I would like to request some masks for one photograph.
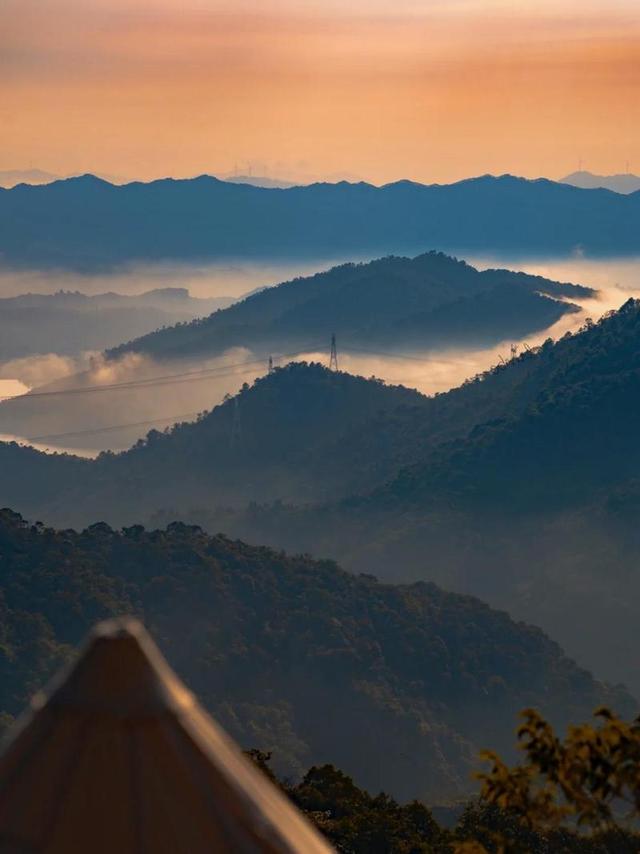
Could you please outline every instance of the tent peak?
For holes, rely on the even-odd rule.
[[[32,704],[36,708],[44,707],[74,709],[123,718],[154,717],[169,713],[179,713],[194,705],[195,699],[169,667],[140,621],[131,617],[121,617],[99,623],[91,633],[77,660],[51,685],[47,694],[37,694]]]
[[[286,798],[246,757],[180,682],[140,623],[127,617],[97,625],[76,660],[18,724],[0,757],[0,851],[64,854],[85,850],[96,854],[173,854],[184,851],[194,854],[332,854],[333,849]]]

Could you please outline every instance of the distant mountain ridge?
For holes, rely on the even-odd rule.
[[[47,184],[78,177],[79,173],[63,176],[39,169],[35,168],[20,170],[21,169],[12,170],[0,170],[0,188],[10,189],[20,184],[33,185],[31,186]],[[115,176],[105,175],[99,175],[100,178],[115,184],[119,184],[123,182]]]
[[[276,351],[320,347],[333,331],[354,347],[373,344],[425,350],[457,346],[470,347],[490,345],[509,338],[517,339],[549,326],[576,308],[569,300],[594,297],[593,289],[506,270],[479,271],[465,262],[437,252],[428,252],[413,258],[391,256],[366,263],[341,265],[324,272],[264,289],[207,318],[185,326],[161,330],[111,350],[107,355],[114,359],[128,352],[145,353],[159,359],[194,357],[219,352],[230,346],[243,346],[264,352],[270,348]]]
[[[445,493],[449,501],[494,503],[498,507],[565,506],[592,500],[597,493],[640,473],[640,452],[636,438],[640,425],[640,300],[631,299],[597,324],[591,324],[580,334],[562,339],[549,349],[549,356],[524,352],[517,358],[526,383],[539,385],[539,392],[519,413],[512,407],[501,418],[478,424],[464,442],[444,443],[437,457],[428,461],[427,465],[407,473],[395,485],[393,502],[405,496],[410,502]]]
[[[332,556],[354,571],[374,571],[388,580],[427,579],[462,592],[471,593],[534,622],[559,639],[570,654],[605,678],[627,681],[634,690],[640,690],[637,668],[628,651],[638,631],[640,584],[635,568],[640,562],[640,447],[640,303],[632,300],[594,325],[588,322],[580,332],[523,353],[449,392],[432,398],[313,365],[296,364],[275,371],[198,420],[163,434],[155,432],[128,453],[102,456],[94,463],[60,455],[47,455],[13,444],[0,444],[0,503],[65,527],[98,518],[120,525],[153,518],[155,524],[181,519],[275,547]]]
[[[480,348],[520,339],[548,328],[566,315],[579,311],[574,301],[595,297],[593,289],[506,270],[479,271],[466,263],[435,251],[412,258],[389,257],[366,263],[340,265],[325,272],[262,289],[226,308],[192,322],[170,325],[108,350],[105,357],[113,364],[136,353],[149,364],[149,378],[155,368],[164,373],[184,369],[201,369],[203,362],[242,350],[245,354],[230,361],[251,359],[266,364],[270,353],[277,363],[328,349],[332,333],[338,334],[338,348],[386,353],[390,350],[420,355],[448,348]],[[39,399],[30,396],[0,405],[0,427],[7,435],[28,436],[62,433],[111,422],[109,410],[102,419],[95,411],[96,397],[51,397]],[[132,416],[127,420],[151,422],[154,416],[209,409],[213,399],[204,383],[190,398],[188,406],[168,411],[155,401],[156,390],[151,386],[120,402]],[[93,383],[87,374],[78,374],[51,388],[42,387],[40,391],[62,390]]]
[[[401,408],[423,407],[429,400],[414,390],[327,371],[325,367],[297,363],[275,371],[194,421],[179,425],[163,434],[155,430],[128,451],[118,454],[105,453],[93,462],[63,455],[46,455],[25,447],[0,443],[0,459],[4,475],[0,485],[0,506],[6,503],[48,519],[52,512],[59,523],[100,518],[116,521],[112,511],[117,507],[117,522],[141,521],[158,508],[173,503],[219,503],[242,507],[249,501],[276,498],[309,502],[347,493],[381,481],[382,473],[394,470],[387,460],[380,460],[381,470],[353,472],[343,457],[330,464],[336,437],[358,432],[368,421]],[[233,439],[234,419],[240,419],[241,437]],[[333,420],[336,431],[327,429]]]
[[[202,299],[192,297],[185,288],[158,288],[136,296],[112,293],[88,295],[75,291],[59,291],[53,294],[26,293],[19,296],[0,298],[0,362],[40,354],[74,355],[83,351],[100,351],[131,335],[141,334],[161,327],[207,315],[214,310],[229,306],[234,299],[222,297]]]
[[[232,183],[247,184],[258,187],[269,188],[278,188],[283,189],[292,187],[297,185],[296,182],[286,181],[281,179],[264,176],[242,175],[234,175],[223,176],[222,180]]]
[[[568,184],[585,189],[590,189],[605,188],[617,193],[626,194],[634,193],[640,190],[640,176],[630,173],[626,173],[611,175],[599,175],[586,171],[578,171],[568,175],[561,179],[562,183]]]
[[[192,260],[247,258],[319,258],[420,252],[427,246],[460,253],[513,251],[570,254],[578,249],[591,254],[622,254],[640,251],[640,194],[616,195],[601,191],[586,191],[544,179],[532,181],[510,176],[485,176],[448,185],[423,185],[405,180],[379,187],[364,183],[315,184],[281,190],[226,182],[207,176],[186,180],[165,179],[146,183],[137,182],[116,186],[90,175],[39,186],[20,185],[10,190],[0,190],[0,251],[5,265],[86,269],[112,268],[131,261]]]
[[[238,535],[248,532],[270,545],[332,554],[352,569],[370,568],[389,579],[427,578],[486,599],[540,625],[589,666],[640,689],[636,666],[628,654],[640,616],[640,583],[635,568],[640,560],[640,456],[637,439],[640,429],[640,301],[631,300],[620,309],[578,333],[527,353],[411,412],[389,418],[340,441],[342,453],[360,468],[387,448],[401,447],[415,463],[400,465],[396,475],[370,493],[308,509],[272,505],[226,516],[203,510],[190,516],[206,526],[216,517],[216,524]]]
[[[0,170],[0,187],[10,188],[21,183],[32,184],[34,185],[50,183],[57,180],[60,180],[60,176],[40,169],[28,169],[18,170]]]

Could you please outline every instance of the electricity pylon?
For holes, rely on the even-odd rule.
[[[335,333],[332,333],[331,340],[331,349],[330,354],[329,369],[336,371],[338,370],[338,358],[337,353],[336,338]]]

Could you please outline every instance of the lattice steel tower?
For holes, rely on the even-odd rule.
[[[332,333],[331,340],[331,349],[330,354],[329,369],[334,371],[338,371],[338,361],[336,341],[336,337],[335,333]]]

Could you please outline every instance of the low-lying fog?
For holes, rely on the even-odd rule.
[[[206,298],[229,296],[236,298],[257,288],[282,282],[297,276],[306,276],[354,258],[321,259],[323,260],[274,263],[251,263],[244,260],[201,264],[159,263],[127,266],[116,272],[108,273],[81,274],[76,272],[28,270],[22,271],[0,270],[0,297],[18,296],[27,292],[49,294],[62,290],[78,291],[90,295],[112,292],[128,295],[138,295],[157,288],[178,287],[187,288],[193,297]]]
[[[69,450],[90,455],[106,449],[119,450],[130,446],[153,427],[163,429],[177,420],[192,420],[198,412],[207,410],[266,371],[266,363],[247,350],[238,347],[218,358],[192,364],[156,364],[146,357],[130,356],[118,363],[106,365],[98,354],[80,354],[76,359],[49,354],[0,365],[0,398],[22,392],[25,388],[49,384],[46,395],[25,397],[0,408],[0,438],[19,438],[47,450]],[[568,315],[550,329],[521,341],[506,341],[487,350],[443,350],[405,358],[401,354],[349,352],[349,341],[338,341],[339,368],[351,372],[417,388],[427,394],[445,391],[510,356],[511,344],[535,346],[548,337],[557,338],[580,327],[588,316],[595,320],[608,310],[617,308],[631,296],[640,296],[640,258],[599,260],[577,257],[565,260],[475,258],[466,259],[479,268],[502,267],[535,273],[553,279],[593,286],[601,292],[598,299],[583,301],[580,313]],[[43,277],[41,286],[25,272],[9,285],[4,274],[0,274],[0,293],[9,289],[44,291],[45,280],[53,291],[61,287],[95,293],[108,290],[131,294],[167,285],[185,287],[200,296],[238,295],[254,288],[324,269],[337,262],[333,260],[309,265],[258,266],[254,265],[159,268],[143,268],[108,277],[70,278]],[[60,394],[68,385],[64,378],[82,371],[73,381],[73,386],[100,386],[145,381],[146,385],[77,394]],[[329,340],[326,350],[302,353],[295,358],[328,362]],[[275,356],[276,365],[291,360]],[[167,376],[182,373],[178,381]]]

